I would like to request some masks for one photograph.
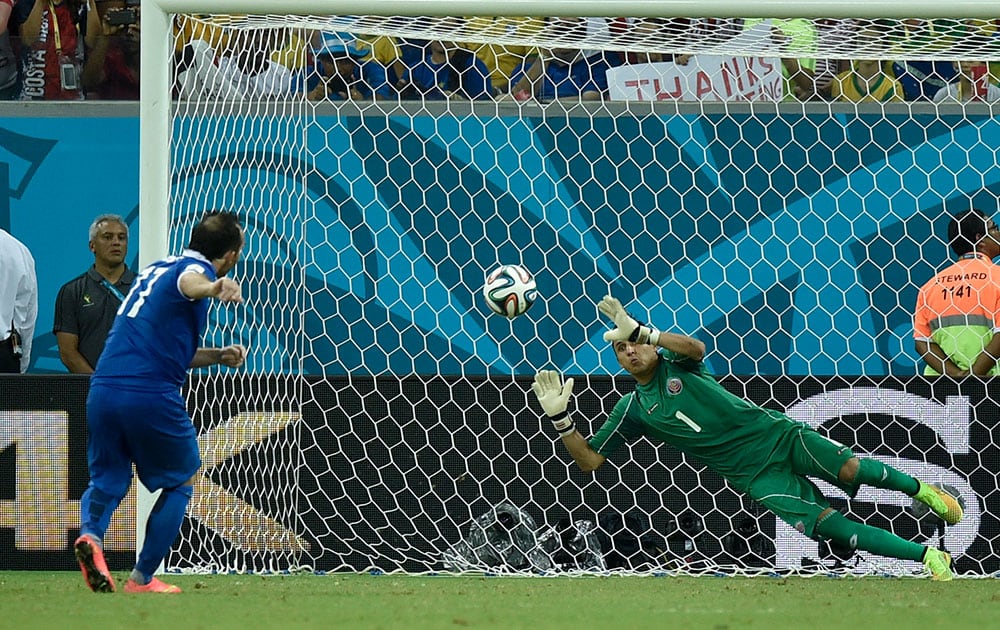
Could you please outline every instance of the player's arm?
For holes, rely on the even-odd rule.
[[[676,353],[686,356],[696,361],[702,361],[705,355],[706,347],[703,342],[695,338],[679,334],[664,332],[660,332],[658,337],[655,338],[654,344]]]
[[[982,352],[978,355],[971,368],[970,372],[975,375],[980,376],[986,376],[997,364],[998,358],[1000,358],[1000,333],[995,333]]]
[[[55,332],[59,353],[61,361],[71,373],[78,374],[91,374],[94,370],[87,360],[79,351],[79,339],[78,335],[66,332]]]
[[[915,349],[929,367],[939,373],[955,377],[967,376],[970,372],[963,369],[953,362],[938,344],[934,342],[921,339],[915,340]],[[984,358],[980,355],[976,362],[977,364]],[[996,335],[991,344],[996,343]],[[997,345],[998,351],[1000,353],[1000,344]],[[995,364],[995,358],[992,363]]]
[[[569,398],[575,381],[571,378],[563,382],[560,373],[550,370],[542,370],[536,374],[532,388],[545,414],[559,433],[564,445],[582,471],[590,472],[600,467],[607,460],[604,456],[596,452],[577,430],[567,411]]]
[[[603,334],[604,340],[609,342],[624,341],[641,344],[655,345],[700,362],[704,357],[706,348],[704,343],[695,338],[679,334],[660,331],[653,327],[641,324],[627,313],[619,300],[611,296],[605,296],[598,304],[598,310],[615,324],[616,328]]]
[[[963,369],[951,360],[949,356],[933,339],[932,335],[931,320],[940,316],[936,309],[932,308],[928,302],[929,287],[934,285],[927,284],[919,290],[914,310],[913,322],[914,332],[914,347],[917,353],[929,368],[940,374],[956,377],[962,377],[968,375],[969,371]]]
[[[178,281],[179,288],[183,295],[190,299],[195,300],[206,298],[214,298],[224,302],[242,302],[241,286],[233,280],[225,277],[213,280],[196,270],[191,270],[183,272]]]
[[[589,443],[574,427],[570,433],[560,435],[565,447],[574,459],[579,468],[584,472],[592,472],[601,466],[607,459],[602,455],[593,450]]]
[[[93,368],[79,350],[79,327],[78,314],[75,305],[76,301],[71,295],[70,285],[66,284],[60,289],[56,299],[53,331],[56,338],[60,359],[70,373],[89,374],[93,373]]]
[[[244,363],[246,356],[246,350],[244,346],[237,344],[219,348],[209,348],[205,347],[197,349],[189,367],[194,368],[206,367],[219,364],[234,368],[239,367]]]

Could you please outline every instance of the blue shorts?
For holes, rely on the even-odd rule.
[[[113,496],[124,496],[130,484],[133,462],[140,480],[150,491],[181,486],[199,470],[201,463],[196,433],[179,392],[145,392],[114,388],[92,383],[87,399],[88,433],[88,462],[92,485]]]

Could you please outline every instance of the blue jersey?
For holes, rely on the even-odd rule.
[[[136,278],[128,294],[119,309],[91,380],[92,384],[98,383],[135,390],[152,391],[178,391],[184,382],[206,326],[209,299],[192,300],[182,294],[179,285],[180,276],[188,272],[201,273],[214,282],[216,278],[215,268],[204,256],[191,250],[186,250],[181,256],[168,258],[149,265]]]
[[[544,100],[581,96],[583,93],[592,91],[604,93],[607,89],[607,78],[606,74],[609,66],[603,55],[595,55],[590,58],[579,59],[568,65],[562,63],[552,62],[546,63],[539,97]]]
[[[434,63],[429,55],[409,70],[409,77],[417,92],[427,100],[446,100],[448,91],[456,91],[470,100],[479,100],[491,97],[493,91],[491,78],[485,64],[471,53],[453,56],[451,62]]]

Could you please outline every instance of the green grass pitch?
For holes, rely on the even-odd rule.
[[[754,577],[518,577],[420,576],[349,574],[268,576],[250,575],[169,575],[164,578],[185,590],[181,595],[94,594],[87,590],[78,572],[0,572],[0,628],[187,628],[443,628],[466,627],[495,628],[767,628],[859,628],[996,628],[1000,617],[1000,583],[995,579],[960,579],[946,584],[910,578]],[[116,574],[119,585],[125,574]]]

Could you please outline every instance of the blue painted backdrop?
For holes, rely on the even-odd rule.
[[[592,303],[609,290],[661,327],[695,334],[710,343],[709,363],[718,374],[914,374],[910,313],[918,286],[951,257],[942,238],[949,213],[974,205],[995,213],[999,189],[996,149],[987,141],[1000,133],[992,117],[968,115],[912,116],[750,115],[732,112],[700,115],[494,118],[406,116],[323,117],[303,130],[268,119],[189,120],[185,134],[210,139],[198,149],[177,145],[177,207],[189,217],[216,206],[240,206],[247,214],[251,234],[244,268],[249,300],[243,312],[217,311],[210,341],[243,340],[255,350],[248,369],[337,373],[434,372],[447,374],[526,373],[547,364],[572,372],[619,371],[599,336],[605,329]],[[90,265],[86,229],[97,212],[123,213],[133,223],[131,261],[136,261],[138,122],[134,117],[0,118],[0,139],[9,171],[7,209],[0,208],[0,222],[30,246],[38,263],[41,308],[32,371],[62,371],[50,330],[55,294],[61,284]],[[518,261],[536,271],[542,299],[526,316],[510,322],[487,314],[478,294],[484,273],[496,263]],[[296,175],[295,165],[310,158],[317,168],[307,179]],[[304,278],[306,292],[290,289]]]

